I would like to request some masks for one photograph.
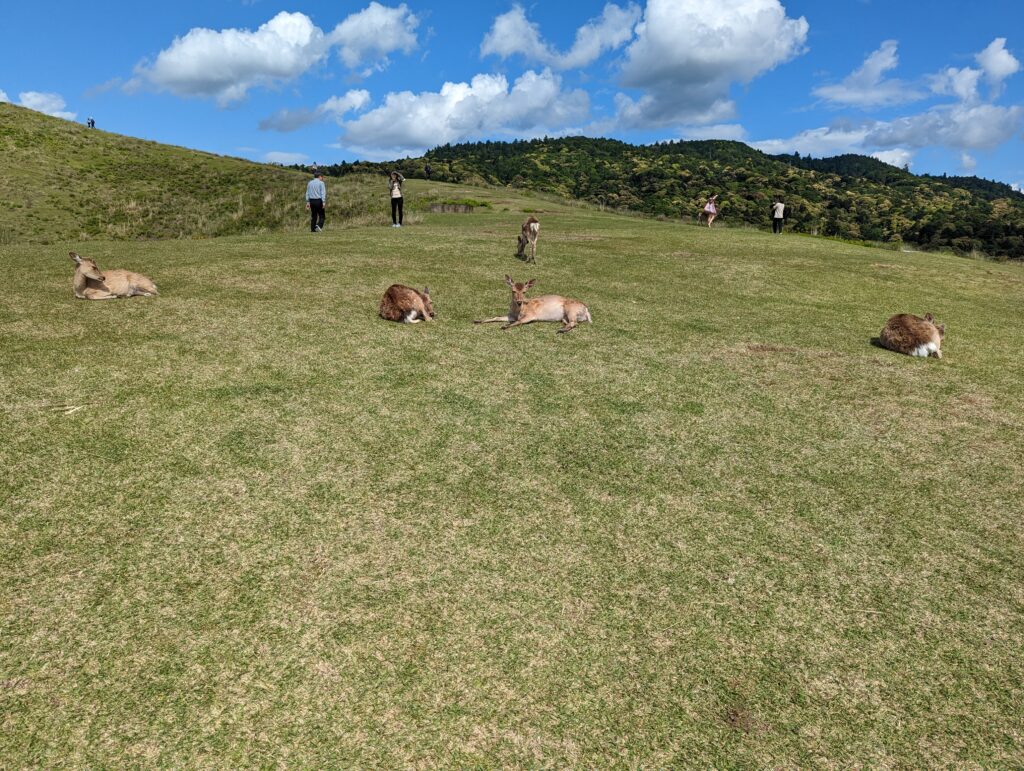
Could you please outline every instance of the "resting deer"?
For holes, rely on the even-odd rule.
[[[941,346],[945,331],[945,326],[935,324],[933,315],[929,313],[923,318],[910,314],[898,314],[890,317],[878,337],[882,347],[896,352],[918,357],[931,357],[942,358]]]
[[[125,270],[113,270],[101,271],[94,260],[82,257],[73,251],[68,254],[77,266],[74,276],[73,286],[76,298],[91,300],[102,300],[136,296],[153,296],[159,294],[156,285],[148,278],[140,274]]]
[[[521,233],[518,239],[518,246],[517,257],[526,258],[525,250],[528,243],[531,248],[531,257],[526,261],[535,262],[536,248],[540,226],[539,220],[531,215],[523,224],[521,229]]]
[[[504,281],[513,291],[508,315],[475,321],[474,323],[504,322],[502,330],[537,321],[563,322],[563,327],[557,331],[563,333],[571,331],[580,322],[592,323],[592,318],[587,306],[576,300],[555,295],[547,295],[532,299],[527,299],[524,293],[534,285],[536,280],[532,279],[525,283],[517,283],[507,274]]]
[[[417,323],[421,320],[432,321],[436,314],[433,307],[428,286],[421,292],[408,286],[394,284],[387,289],[379,305],[379,314],[382,319],[406,323]]]

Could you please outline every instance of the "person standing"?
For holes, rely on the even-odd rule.
[[[393,227],[401,227],[403,220],[403,194],[402,185],[404,181],[404,177],[396,171],[392,171],[389,178],[389,186]]]
[[[322,232],[325,221],[326,187],[323,181],[323,171],[315,170],[313,179],[308,183],[306,193],[306,207],[310,212],[310,224],[311,232]]]
[[[778,200],[772,204],[772,226],[774,234],[781,234],[783,231],[785,204],[781,201]]]
[[[717,201],[718,195],[716,194],[708,199],[704,207],[703,212],[706,218],[708,227],[710,228],[714,220],[717,216]]]

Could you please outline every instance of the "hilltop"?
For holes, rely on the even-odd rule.
[[[720,194],[721,222],[767,227],[770,203],[780,195],[788,205],[787,227],[796,232],[878,242],[908,242],[925,249],[951,249],[962,254],[976,251],[1003,258],[1024,259],[1024,196],[1004,184],[968,177],[918,176],[869,157],[850,155],[821,159],[767,155],[742,143],[730,141],[666,142],[648,146],[635,146],[616,140],[575,137],[526,141],[470,143],[438,147],[421,157],[384,164],[358,163],[328,167],[331,173],[379,171],[399,165],[407,175],[422,175],[428,163],[436,180],[492,184],[544,191],[601,205],[670,217],[693,217],[709,194]]]
[[[101,131],[6,103],[0,105],[0,243],[50,243],[60,240],[208,237],[302,228],[305,220],[303,194],[308,177],[304,172],[176,147]],[[368,188],[372,183],[354,179],[330,199],[332,217],[363,217],[370,209]]]

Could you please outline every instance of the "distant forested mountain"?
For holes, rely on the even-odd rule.
[[[1003,184],[970,177],[919,176],[866,156],[848,155],[822,159],[786,155],[770,156],[739,142],[721,141],[668,142],[639,147],[615,140],[572,137],[526,141],[470,143],[437,147],[423,157],[380,164],[361,162],[320,168],[333,175],[398,168],[407,176],[423,177],[428,164],[435,179],[452,182],[479,182],[545,191],[598,204],[671,217],[694,217],[708,196],[718,193],[723,221],[768,227],[770,203],[780,196],[787,205],[787,227],[795,231],[860,240],[891,242],[907,241],[926,249],[949,248],[961,253],[977,251],[1003,258],[1024,259],[1024,196]]]

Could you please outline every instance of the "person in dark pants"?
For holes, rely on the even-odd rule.
[[[403,220],[403,197],[402,184],[404,181],[404,177],[396,171],[392,171],[389,178],[389,190],[390,192],[393,227],[401,227]]]
[[[781,234],[783,231],[785,205],[782,201],[777,201],[772,204],[772,214],[773,234]]]
[[[314,178],[307,184],[306,199],[306,207],[310,212],[311,219],[310,224],[311,232],[318,232],[322,231],[325,221],[326,188],[323,179],[323,173],[317,169],[314,173]]]

